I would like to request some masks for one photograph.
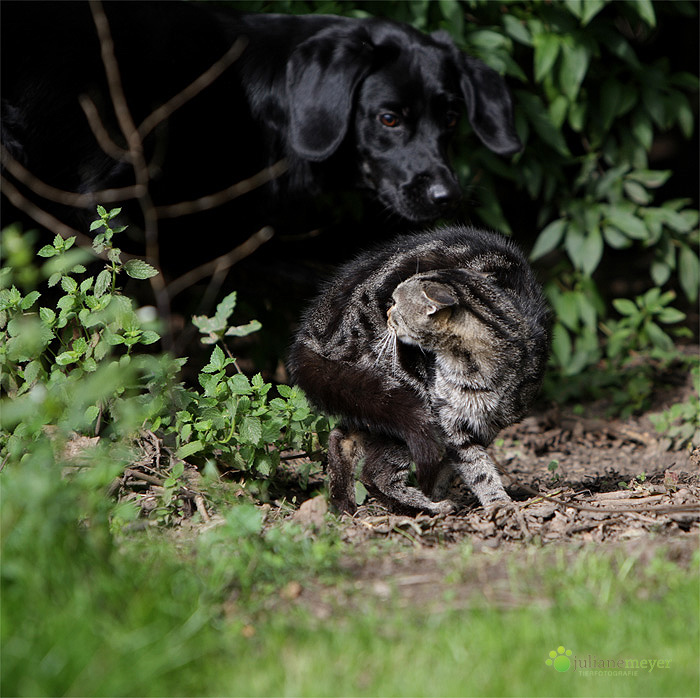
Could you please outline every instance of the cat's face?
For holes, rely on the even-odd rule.
[[[489,315],[480,299],[498,292],[495,285],[484,272],[469,270],[451,270],[442,272],[428,272],[411,277],[399,285],[392,295],[393,303],[387,314],[387,327],[401,343],[417,345],[431,351],[461,352],[465,349],[478,352],[481,345],[489,354],[499,342],[489,321]]]
[[[387,326],[401,342],[420,346],[427,349],[437,349],[446,330],[449,326],[453,308],[457,303],[457,299],[448,286],[426,278],[422,275],[416,275],[401,283],[392,294],[393,303],[387,314]]]

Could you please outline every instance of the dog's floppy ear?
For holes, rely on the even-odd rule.
[[[515,153],[522,149],[522,144],[515,130],[511,97],[504,79],[495,71],[481,61],[466,54],[457,48],[446,31],[432,33],[432,38],[450,49],[460,75],[460,84],[467,108],[468,118],[475,132],[485,145],[498,154],[507,155]]]
[[[495,71],[479,60],[461,53],[461,74],[460,83],[467,107],[468,118],[476,133],[485,145],[498,154],[509,155],[522,150],[522,144],[515,130],[511,97],[504,79]]]
[[[331,27],[316,34],[299,45],[293,53],[287,66],[286,81],[290,112],[290,143],[293,150],[304,159],[320,162],[333,154],[345,137],[350,119],[355,90],[370,68],[373,50],[368,33],[361,27]]]

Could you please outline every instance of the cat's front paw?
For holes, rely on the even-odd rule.
[[[504,491],[503,495],[483,504],[483,507],[488,517],[494,520],[514,512],[517,505]]]
[[[520,529],[523,540],[530,540],[532,537],[519,503],[512,500],[500,498],[493,501],[484,507],[488,518],[496,524],[500,529],[512,525]]]
[[[357,510],[357,505],[355,501],[347,497],[335,497],[331,496],[330,500],[331,508],[336,514],[353,516]]]
[[[432,515],[447,515],[452,513],[457,510],[457,505],[450,500],[446,499],[437,502],[433,502],[429,511]]]

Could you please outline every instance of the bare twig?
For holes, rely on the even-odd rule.
[[[100,44],[101,55],[107,79],[109,93],[115,112],[120,129],[127,142],[129,154],[135,169],[144,167],[142,142],[139,134],[127,104],[119,70],[114,51],[114,45],[109,24],[101,0],[90,0],[90,5]]]
[[[273,229],[266,226],[231,251],[177,278],[166,287],[171,298],[175,296],[198,281],[214,273],[220,272],[229,268],[242,259],[250,255],[261,245],[271,239],[274,233]]]
[[[62,204],[79,208],[87,208],[102,203],[111,203],[140,196],[144,190],[138,185],[100,190],[83,194],[60,189],[48,184],[37,177],[14,158],[10,154],[4,146],[0,144],[4,167],[14,178],[29,188],[36,194],[47,200]]]
[[[75,237],[78,246],[90,252],[97,257],[107,260],[107,252],[97,253],[93,247],[91,238],[67,225],[29,200],[10,182],[4,177],[0,176],[0,182],[2,186],[2,191],[14,206],[25,213],[41,226],[50,230],[65,239]],[[121,256],[122,260],[143,259],[139,256],[126,253],[122,251]]]
[[[160,487],[164,487],[165,482],[161,479],[136,470],[130,469],[126,469],[124,472],[124,477],[131,477],[137,480],[140,480]]]
[[[145,138],[156,126],[168,118],[185,104],[220,77],[240,56],[245,49],[248,43],[246,38],[241,37],[231,46],[227,52],[208,69],[180,92],[155,110],[137,127],[141,138]]]
[[[78,99],[81,107],[87,119],[88,124],[100,147],[104,152],[115,160],[120,161],[130,161],[130,155],[128,151],[115,144],[101,120],[97,109],[94,103],[90,97],[86,95],[80,95]]]
[[[174,218],[215,208],[251,191],[284,174],[288,167],[286,159],[281,159],[272,165],[265,168],[249,178],[236,183],[216,193],[193,200],[170,205],[156,206],[156,212],[159,218]]]
[[[91,239],[85,235],[65,224],[24,197],[15,186],[4,177],[0,175],[0,180],[3,192],[14,206],[28,215],[37,223],[47,228],[64,238],[75,236],[78,243],[82,246],[86,246],[91,247],[92,243]]]
[[[100,44],[102,61],[105,69],[109,91],[119,126],[127,142],[129,161],[133,168],[136,184],[143,187],[143,193],[137,197],[143,214],[147,261],[155,267],[160,267],[158,235],[158,219],[148,187],[150,177],[144,154],[143,143],[128,106],[123,88],[119,67],[114,52],[114,46],[108,21],[101,0],[90,0],[90,5]],[[159,312],[169,328],[171,324],[170,300],[165,289],[165,282],[161,273],[149,278]],[[169,332],[164,338],[164,343],[168,349],[172,344],[172,338]]]

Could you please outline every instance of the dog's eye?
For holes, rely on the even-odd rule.
[[[389,128],[393,128],[399,125],[400,121],[398,116],[392,113],[383,113],[379,115],[379,120],[381,124]]]
[[[452,112],[448,112],[446,115],[446,124],[449,129],[454,128],[457,124],[459,118],[459,114]]]

